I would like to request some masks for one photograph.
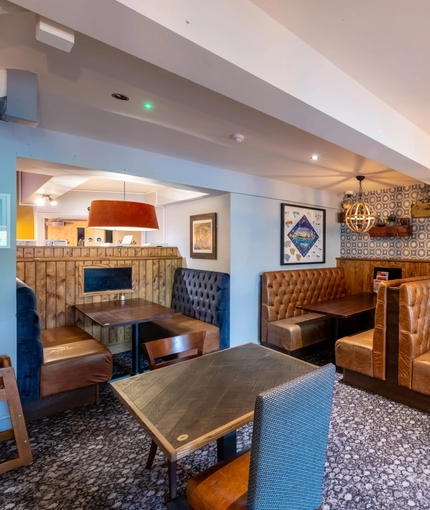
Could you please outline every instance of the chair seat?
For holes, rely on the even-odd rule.
[[[247,451],[215,465],[190,479],[187,486],[187,499],[191,506],[195,510],[246,510],[248,490],[248,483],[250,460],[250,451]]]

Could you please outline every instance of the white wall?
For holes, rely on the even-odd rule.
[[[177,246],[185,261],[184,266],[195,269],[203,269],[230,273],[230,194],[224,194],[224,195],[171,205],[165,207],[166,239],[171,246]],[[198,259],[190,258],[190,215],[217,212],[217,260],[205,259]]]

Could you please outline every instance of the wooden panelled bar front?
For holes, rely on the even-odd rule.
[[[35,291],[37,299],[37,307],[42,329],[48,329],[65,326],[78,325],[104,344],[114,353],[122,352],[131,349],[131,326],[115,328],[101,328],[73,308],[75,304],[92,303],[120,299],[120,293],[115,292],[86,295],[83,292],[82,270],[83,266],[121,267],[128,266],[133,268],[133,289],[126,293],[126,298],[142,298],[170,307],[174,270],[182,265],[182,257],[176,247],[32,247],[18,246],[17,251],[17,277],[22,280]]]
[[[408,278],[416,276],[430,276],[430,261],[424,260],[392,259],[350,258],[337,258],[337,267],[342,267],[344,270],[346,285],[348,294],[356,294],[366,292],[373,292],[373,271],[374,267],[395,268],[402,268],[402,278]]]

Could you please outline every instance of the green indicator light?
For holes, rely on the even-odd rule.
[[[151,110],[153,107],[152,103],[148,102],[147,102],[143,103],[143,105],[144,109],[149,110]]]

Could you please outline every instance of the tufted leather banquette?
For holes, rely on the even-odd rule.
[[[430,395],[430,279],[400,286],[399,299],[399,350],[398,381],[399,385],[404,386],[418,392]]]
[[[153,340],[182,334],[192,331],[206,331],[204,353],[219,349],[230,347],[230,275],[226,273],[186,268],[176,268],[174,276],[171,307],[183,314],[157,321],[139,324],[140,335],[143,341]]]
[[[300,310],[297,306],[343,297],[346,295],[346,288],[343,268],[321,268],[319,269],[311,269],[264,272],[261,276],[261,296],[260,339],[262,343],[282,349],[288,352],[293,352],[316,343],[331,339],[333,332],[332,324],[333,319],[322,314],[310,313]]]
[[[335,346],[336,364],[338,366],[344,368],[383,380],[386,380],[386,335],[387,327],[386,323],[387,319],[387,293],[389,288],[399,287],[404,283],[413,282],[427,279],[429,277],[412,277],[406,279],[392,280],[381,283],[378,290],[375,314],[375,324],[374,328],[360,333],[342,338],[338,339]]]
[[[430,412],[430,280],[428,276],[381,282],[378,292],[378,305],[375,320],[375,331],[366,346],[359,335],[339,339],[336,344],[336,364],[343,367],[343,381],[426,412]],[[378,369],[382,374],[376,370],[375,354],[372,350],[376,340],[386,353],[380,356],[381,365]],[[360,360],[357,355],[359,348],[363,355]],[[377,327],[381,330],[379,339],[377,333]]]

